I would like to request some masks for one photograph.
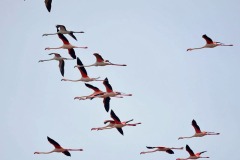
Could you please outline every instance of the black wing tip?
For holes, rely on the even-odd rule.
[[[165,151],[170,154],[174,154],[174,153],[170,148],[169,150]]]

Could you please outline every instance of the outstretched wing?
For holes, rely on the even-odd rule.
[[[67,150],[63,152],[61,152],[67,156],[71,156],[70,152],[68,152]]]
[[[86,69],[83,67],[78,67],[79,70],[83,78],[84,76],[84,78],[88,77]],[[77,58],[77,65],[82,66],[83,66],[83,64],[79,58]]]
[[[62,148],[58,143],[49,137],[47,137],[48,141],[53,145],[54,145],[55,148]]]
[[[72,32],[70,33],[68,34],[77,41],[77,39]]]
[[[112,109],[110,114],[112,119],[117,123],[121,123],[121,121],[116,115]]]
[[[105,87],[107,92],[112,92],[112,87],[109,83],[108,78],[105,78],[103,82],[103,83]]]
[[[100,55],[97,53],[92,54],[96,57],[96,61],[99,62],[103,62],[104,60],[101,55]]]
[[[48,11],[50,12],[51,10],[51,6],[52,0],[45,0],[45,5]]]
[[[192,121],[192,125],[194,128],[196,133],[201,133],[200,127],[199,127],[194,119]]]
[[[124,135],[122,128],[115,128],[123,135]]]
[[[112,98],[109,97],[107,97],[103,99],[104,107],[107,112],[109,111],[110,105],[110,99]]]
[[[174,152],[170,149],[166,150],[166,152],[170,154],[174,154]]]
[[[210,38],[205,34],[201,37],[205,39],[207,44],[212,44],[213,42],[211,38]]]
[[[58,33],[58,37],[61,39],[63,43],[68,45],[69,44],[70,44],[66,37],[62,34],[60,33]]]
[[[70,56],[74,59],[76,59],[76,55],[74,49],[72,48],[73,49],[68,49],[68,52]]]
[[[194,153],[188,145],[186,145],[186,150],[190,155],[191,156],[195,156],[195,154]]]
[[[64,77],[64,67],[65,63],[64,60],[60,60],[59,63],[59,68],[62,76]]]
[[[157,148],[155,147],[145,146],[147,147],[145,148],[152,149]]]
[[[95,92],[99,92],[100,91],[99,88],[96,87],[90,84],[85,83],[85,86],[95,91]]]

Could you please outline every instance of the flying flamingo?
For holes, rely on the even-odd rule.
[[[96,98],[96,97],[100,98],[113,97],[119,98],[123,98],[123,96],[132,96],[132,94],[126,94],[121,92],[113,91],[112,87],[109,83],[108,78],[105,78],[103,82],[104,85],[106,89],[106,92],[102,93],[99,94],[91,98]]]
[[[100,54],[96,53],[92,54],[96,57],[96,62],[95,63],[91,65],[86,65],[82,67],[100,66],[105,66],[109,65],[118,66],[128,66],[125,64],[116,64],[112,63],[108,60],[104,60]]]
[[[163,146],[156,147],[152,147],[146,146],[146,148],[151,149],[156,149],[151,151],[141,152],[140,154],[150,153],[160,151],[164,151],[170,154],[174,154],[173,150],[171,149],[176,149],[181,150],[185,147],[177,148],[171,147],[173,148],[167,147],[161,147]]]
[[[55,35],[59,33],[62,34],[68,34],[73,38],[76,40],[78,39],[74,36],[73,32],[74,33],[85,33],[82,31],[77,32],[75,31],[68,31],[64,25],[56,25],[57,31],[57,33],[44,34],[41,36]]]
[[[128,123],[134,120],[132,119],[128,121],[122,122],[121,121],[116,115],[112,109],[110,113],[112,119],[114,120],[106,120],[105,119],[104,124],[110,123],[106,126],[104,127],[94,128],[90,129],[93,130],[98,130],[96,131],[100,130],[109,129],[116,128],[123,136],[124,134],[122,128],[122,127],[129,126],[135,126],[139,124],[140,124],[142,123],[128,124]]]
[[[98,88],[92,85],[85,83],[85,86],[93,90],[95,92],[93,93],[92,94],[87,96],[75,97],[74,99],[84,100],[89,99],[90,99],[96,95],[103,93],[103,91],[102,91]]]
[[[88,77],[86,69],[83,67],[78,67],[79,70],[82,76],[80,79],[76,80],[72,80],[63,78],[62,81],[69,81],[76,82],[81,81],[85,82],[96,81],[104,81],[102,80],[97,80],[101,77],[94,78],[90,78]],[[79,66],[83,65],[83,64],[79,58],[77,58],[77,63]]]
[[[56,49],[68,49],[68,51],[70,55],[73,59],[77,59],[76,58],[75,52],[73,48],[81,48],[86,49],[89,47],[79,47],[71,45],[67,39],[63,34],[58,33],[58,37],[63,41],[63,45],[59,47],[54,48],[50,48],[50,47],[45,48],[45,50]]]
[[[203,153],[207,152],[208,151],[204,151],[194,154],[194,153],[188,145],[186,145],[186,151],[191,155],[187,158],[179,158],[175,160],[184,160],[191,159],[206,158],[210,158],[208,157],[203,157],[199,156]]]
[[[234,46],[232,44],[228,45],[226,45],[220,42],[215,42],[211,40],[213,39],[209,38],[205,33],[202,37],[203,38],[206,40],[206,45],[202,46],[204,47],[195,48],[191,48],[187,49],[187,51],[191,51],[197,49],[209,48],[213,48],[219,46]]]
[[[98,88],[92,85],[85,83],[85,86],[93,90],[94,90],[94,94],[93,92],[92,94],[87,96],[75,97],[74,99],[84,100],[89,99],[93,99],[94,96],[104,93],[103,91],[102,91]],[[107,97],[103,99],[104,107],[107,112],[109,111],[110,103],[110,97]]]
[[[47,136],[48,141],[55,147],[55,149],[49,152],[34,152],[34,154],[49,154],[55,152],[60,152],[66,155],[66,156],[70,156],[72,155],[68,152],[71,151],[83,151],[83,149],[66,149],[61,147],[57,142],[52,139],[48,137]]]
[[[59,68],[62,76],[64,76],[64,67],[65,63],[64,60],[72,60],[74,59],[66,58],[61,57],[61,55],[57,53],[50,53],[49,55],[53,55],[54,54],[54,57],[51,59],[43,60],[39,60],[39,62],[41,62],[55,60],[59,61]]]
[[[208,135],[219,135],[220,133],[211,132],[201,131],[199,126],[197,124],[195,120],[193,118],[192,122],[192,126],[193,126],[195,130],[195,134],[193,136],[187,137],[179,137],[178,139],[190,138],[197,137],[202,137]]]

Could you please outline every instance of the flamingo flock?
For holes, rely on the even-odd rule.
[[[59,62],[59,69],[62,76],[63,77],[60,81],[80,82],[84,82],[85,86],[93,91],[93,93],[85,96],[77,96],[73,99],[84,100],[92,100],[98,98],[103,98],[103,105],[106,112],[109,112],[110,108],[110,102],[112,97],[118,98],[122,98],[126,96],[132,96],[132,94],[128,94],[118,91],[114,91],[107,78],[100,80],[100,77],[92,78],[89,77],[85,67],[89,67],[96,66],[94,67],[103,66],[128,66],[125,64],[118,64],[112,63],[108,60],[104,60],[102,56],[98,53],[93,53],[96,59],[95,63],[88,65],[83,64],[79,57],[77,57],[74,49],[77,48],[87,49],[89,47],[83,46],[78,46],[72,45],[64,35],[68,35],[77,41],[75,33],[85,33],[82,31],[68,31],[64,25],[56,25],[57,32],[43,34],[42,36],[57,35],[59,39],[63,42],[63,45],[59,47],[46,47],[45,50],[67,49],[69,54],[71,58],[66,58],[62,57],[59,53],[48,53],[55,56],[51,59],[39,60],[39,62],[42,62],[55,60]],[[99,131],[116,128],[121,135],[124,135],[123,127],[129,126],[133,127],[141,124],[141,122],[135,123],[129,123],[133,121],[132,119],[125,121],[121,121],[111,108],[110,115],[112,119],[103,121],[106,126],[93,128],[92,127],[91,131]],[[78,65],[73,66],[80,71],[81,76],[82,77],[76,80],[68,79],[64,78],[64,72],[65,60],[76,60]],[[71,156],[70,151],[83,151],[83,149],[67,149],[62,147],[55,141],[49,137],[47,137],[48,141],[55,147],[52,151],[46,152],[34,152],[34,154],[49,154],[54,152],[61,153],[65,154],[67,156]],[[158,146],[154,147],[146,146],[147,149],[150,149],[150,151],[146,151],[140,152],[141,155],[160,151],[165,152],[169,154],[174,154],[174,150],[183,150],[185,147],[168,147]],[[191,136],[180,137],[177,139],[187,139],[197,137],[203,137],[209,135],[220,135],[220,133],[212,132],[202,131],[194,119],[192,121],[192,125],[195,130],[195,134]],[[214,48],[220,46],[234,46],[231,44],[226,44],[219,42],[214,41],[205,34],[201,37],[205,39],[206,43],[204,46],[197,48],[188,48],[187,51],[189,51],[206,48]],[[203,158],[210,158],[208,157],[200,156],[207,151],[199,152],[195,154],[187,144],[185,148],[188,153],[189,153],[189,157],[185,158],[178,158],[175,160],[183,160]],[[101,81],[107,91],[102,91],[97,87],[90,84],[86,82],[92,82],[95,81]],[[51,11],[52,4],[52,0],[45,0],[45,4],[48,11]]]

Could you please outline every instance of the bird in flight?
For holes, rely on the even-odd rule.
[[[153,152],[162,151],[166,152],[170,154],[174,154],[173,149],[183,150],[184,147],[179,148],[169,147],[164,147],[160,146],[156,147],[152,147],[146,146],[146,148],[151,149],[156,149],[151,151],[141,152],[140,154],[152,153]]]
[[[202,47],[196,48],[190,48],[186,50],[189,51],[190,51],[198,49],[209,48],[213,48],[219,46],[234,46],[232,44],[228,45],[224,44],[220,42],[215,42],[205,34],[201,37],[204,38],[206,40],[206,44]]]
[[[67,149],[63,148],[55,141],[49,137],[47,137],[47,138],[50,144],[51,143],[55,148],[55,149],[49,152],[34,152],[34,154],[49,154],[55,152],[62,153],[66,155],[67,156],[71,156],[70,152],[68,151],[83,151],[83,149]]]
[[[204,152],[208,152],[206,151],[199,152],[195,154],[187,144],[186,146],[186,151],[188,152],[190,156],[187,158],[178,158],[175,160],[186,160],[191,159],[206,158],[210,158],[208,157],[202,157],[201,154],[206,153]]]
[[[220,133],[211,132],[201,131],[201,130],[196,121],[193,119],[192,122],[192,126],[193,126],[195,130],[195,134],[193,136],[185,137],[179,137],[178,139],[190,138],[197,137],[202,137],[208,135],[219,135]]]
[[[92,54],[96,57],[96,62],[93,64],[89,65],[85,65],[82,67],[86,67],[97,66],[95,67],[100,66],[105,66],[109,65],[116,66],[128,66],[125,64],[116,64],[112,63],[108,60],[104,60],[100,54],[96,53]]]
[[[121,121],[114,112],[112,109],[110,113],[112,119],[114,120],[106,120],[105,119],[104,124],[110,123],[106,126],[104,127],[94,128],[90,129],[93,130],[102,130],[116,128],[123,136],[124,134],[122,128],[122,127],[129,126],[135,126],[142,123],[138,123],[130,124],[128,123],[134,120],[132,119],[128,121],[121,122]]]
[[[59,67],[61,75],[64,76],[64,67],[65,63],[64,60],[74,60],[70,58],[65,58],[61,57],[61,55],[57,53],[51,53],[48,55],[54,55],[54,57],[50,59],[43,60],[39,60],[39,62],[41,62],[55,60],[59,61]]]
[[[101,77],[93,78],[89,78],[86,70],[84,67],[77,67],[79,70],[82,76],[80,79],[76,80],[72,80],[64,78],[60,81],[67,81],[76,82],[81,81],[85,82],[96,81],[104,81],[102,80],[97,80]],[[77,58],[77,65],[82,66],[83,64],[79,58]]]
[[[56,49],[68,49],[68,51],[70,55],[73,59],[76,59],[76,55],[74,49],[72,48],[81,48],[86,49],[89,47],[81,47],[75,46],[70,44],[66,37],[62,34],[58,33],[58,37],[62,40],[63,44],[62,46],[54,48],[50,48],[50,47],[45,48],[45,50]]]
[[[85,33],[82,31],[68,31],[64,25],[56,25],[57,31],[56,33],[51,33],[47,34],[47,33],[42,35],[42,36],[55,35],[59,33],[62,34],[68,34],[69,35],[76,40],[78,39],[74,36],[73,32],[74,33]]]

